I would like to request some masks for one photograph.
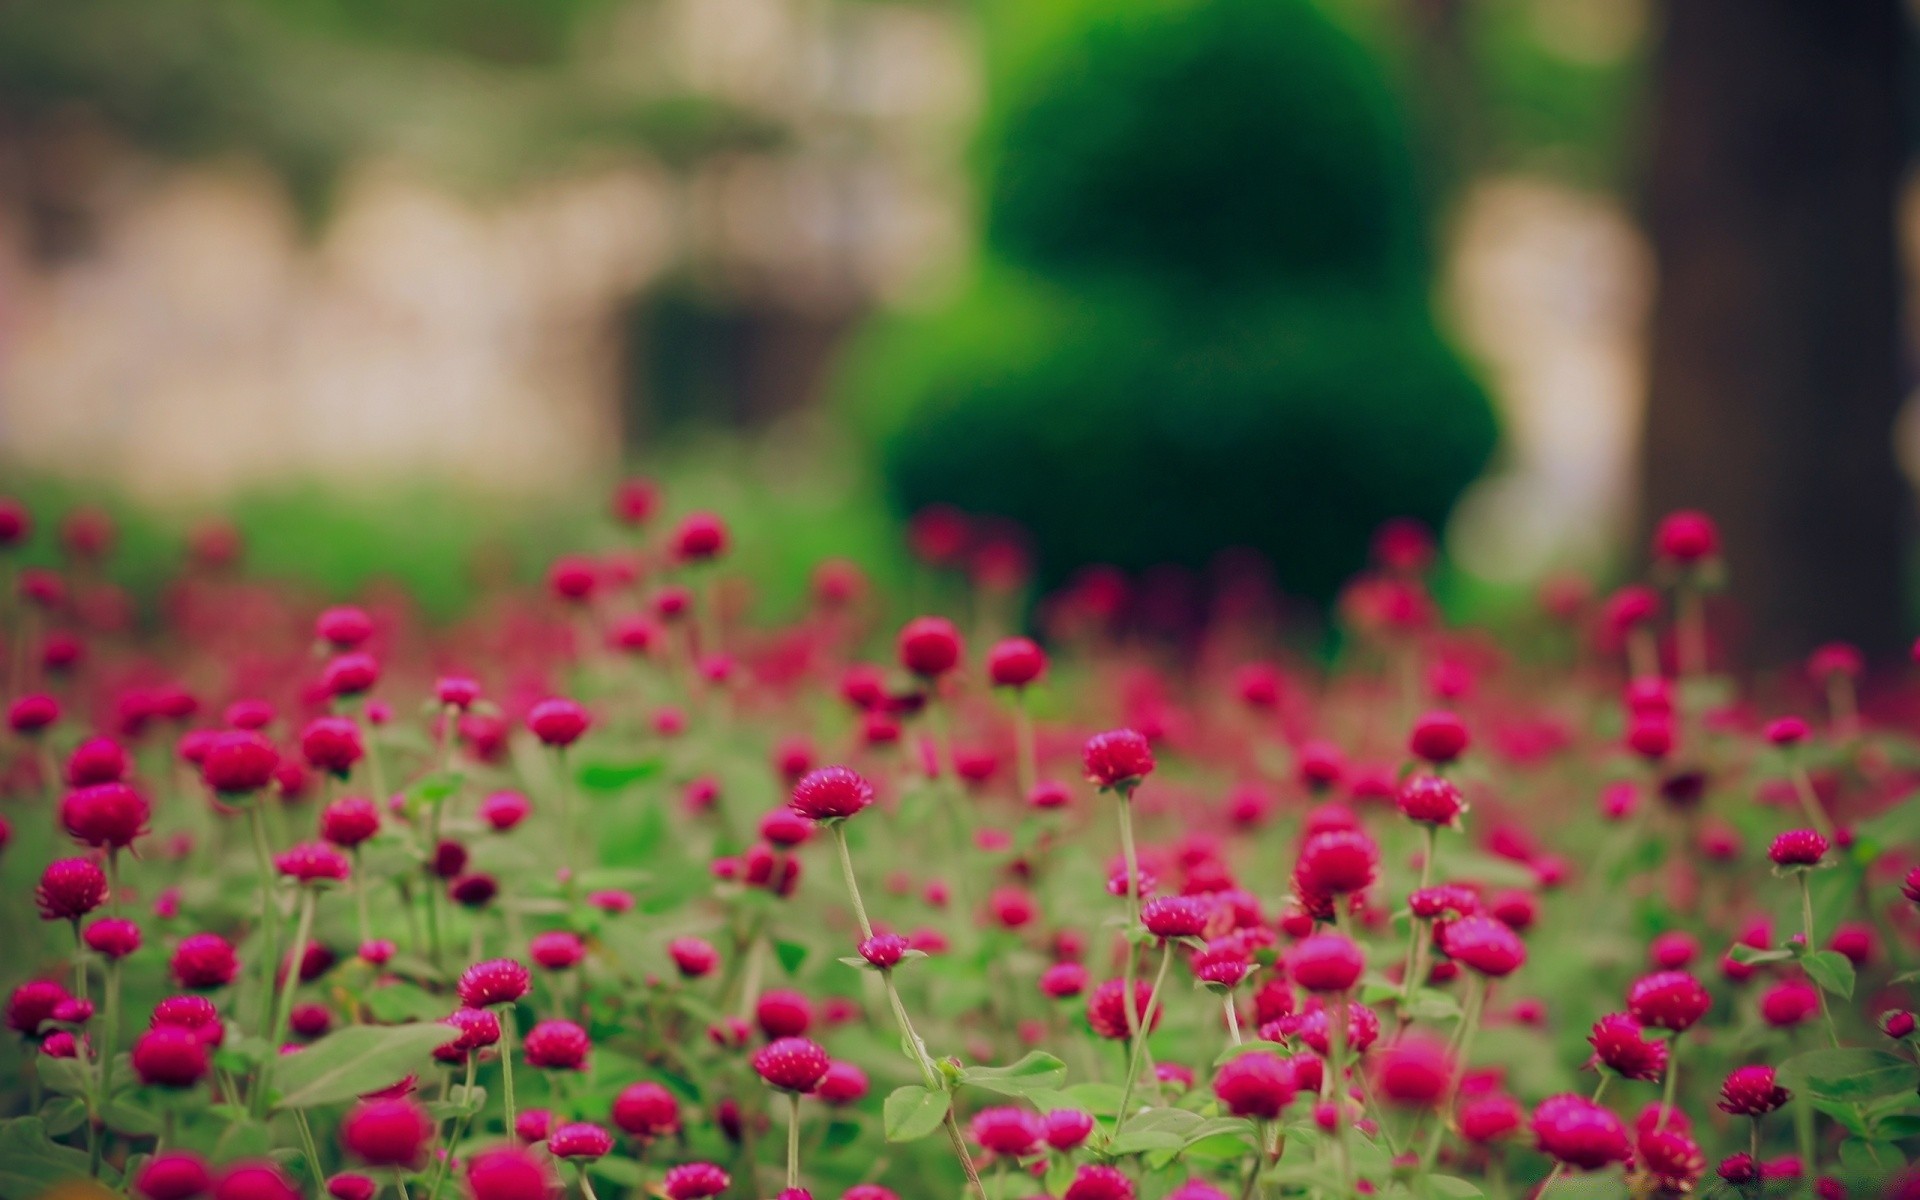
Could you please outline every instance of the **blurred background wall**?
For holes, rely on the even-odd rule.
[[[1043,581],[1093,562],[1202,569],[1227,547],[1268,554],[1289,591],[1323,597],[1362,560],[1374,525],[1404,513],[1441,529],[1465,577],[1498,586],[1624,564],[1650,516],[1680,504],[1708,508],[1726,527],[1756,647],[1777,657],[1834,634],[1890,647],[1905,623],[1914,433],[1895,435],[1910,384],[1908,106],[1911,13],[1895,0],[1813,7],[1781,0],[106,0],[0,5],[0,459],[16,470],[103,481],[152,502],[205,505],[297,480],[348,490],[430,478],[509,495],[561,494],[714,431],[783,445],[782,472],[819,472],[849,456],[902,513],[936,501],[1018,521]]]

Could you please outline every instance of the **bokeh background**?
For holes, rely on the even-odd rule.
[[[389,580],[446,616],[482,577],[535,576],[555,549],[580,542],[611,481],[634,469],[661,480],[673,505],[726,511],[765,604],[792,603],[819,557],[850,555],[888,586],[912,587],[903,522],[934,504],[972,517],[974,569],[1038,591],[1110,565],[1199,611],[1221,578],[1268,570],[1309,617],[1362,562],[1380,521],[1411,515],[1444,537],[1449,604],[1496,614],[1570,571],[1602,584],[1637,569],[1648,524],[1672,507],[1702,507],[1722,523],[1744,658],[1778,662],[1836,636],[1888,654],[1915,625],[1910,540],[1920,429],[1911,400],[1919,193],[1911,179],[1913,9],[1894,0],[590,0],[68,0],[0,4],[0,472],[44,516],[102,505],[120,530],[111,569],[138,594],[218,518],[239,530],[250,564],[337,595]]]

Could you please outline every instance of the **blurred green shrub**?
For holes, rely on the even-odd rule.
[[[1498,433],[1487,397],[1433,326],[1424,210],[1402,114],[1368,54],[1303,0],[1125,0],[1051,10],[1046,30],[1000,60],[985,147],[986,259],[966,293],[938,314],[879,321],[853,352],[845,385],[879,451],[891,497],[907,510],[936,500],[1020,521],[1031,533],[1044,577],[1056,579],[1081,563],[1203,563],[1224,547],[1250,547],[1272,556],[1291,591],[1324,597],[1363,560],[1367,537],[1382,519],[1407,514],[1438,524],[1492,454]],[[1005,17],[994,33],[1021,37],[1017,17]]]

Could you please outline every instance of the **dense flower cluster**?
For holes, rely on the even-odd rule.
[[[558,555],[529,589],[503,583],[457,628],[424,629],[398,600],[318,611],[240,569],[234,537],[209,538],[165,598],[158,637],[121,621],[105,518],[87,513],[65,570],[18,564],[34,514],[0,499],[0,565],[29,621],[7,626],[0,866],[15,886],[6,1023],[19,1053],[6,1137],[36,1178],[87,1175],[142,1200],[369,1200],[395,1181],[427,1200],[551,1200],[561,1193],[841,1200],[1000,1195],[1072,1200],[1312,1196],[1509,1194],[1591,1173],[1608,1194],[1661,1198],[1780,1182],[1825,1197],[1920,1193],[1895,1164],[1920,1152],[1911,975],[1920,957],[1920,745],[1905,731],[1916,688],[1847,645],[1820,646],[1797,675],[1739,691],[1723,675],[1738,622],[1719,620],[1720,537],[1702,513],[1669,516],[1652,545],[1657,586],[1548,585],[1537,618],[1492,630],[1448,627],[1426,586],[1437,546],[1416,524],[1394,523],[1334,610],[1343,632],[1331,660],[1299,655],[1265,623],[1274,599],[1244,571],[1203,620],[1181,588],[1095,569],[1036,601],[1032,631],[1007,627],[1028,567],[1015,530],[940,509],[913,524],[927,594],[962,595],[966,619],[896,610],[850,561],[821,563],[804,613],[777,626],[752,622],[727,523],[637,479],[615,490],[598,546]]]

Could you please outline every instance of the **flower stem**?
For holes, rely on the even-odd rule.
[[[1672,1112],[1677,1089],[1678,1047],[1681,1035],[1677,1032],[1668,1044],[1668,1053],[1662,1098],[1662,1107],[1655,1130],[1663,1130]]]
[[[1021,793],[1020,800],[1024,803],[1031,795],[1037,783],[1037,756],[1032,718],[1027,705],[1027,690],[1024,686],[1015,689],[1013,702],[1016,749],[1017,778]]]
[[[311,932],[316,904],[316,893],[312,888],[303,886],[300,893],[298,919],[285,981],[277,998],[271,1000],[266,1035],[269,1057],[259,1066],[250,1106],[256,1118],[264,1115],[273,1066],[300,979],[302,963]]]
[[[1326,1067],[1330,1085],[1328,1091],[1333,1107],[1333,1136],[1337,1175],[1339,1184],[1337,1195],[1344,1197],[1353,1195],[1352,1172],[1347,1136],[1347,1100],[1346,1067],[1348,1032],[1351,1010],[1347,992],[1341,991],[1327,1010],[1330,1059]]]
[[[249,807],[249,821],[259,877],[263,948],[261,1019],[263,1027],[271,1020],[278,962],[279,907],[274,892],[276,876],[268,843],[263,808],[267,800],[264,794],[255,794]]]
[[[1808,953],[1813,953],[1817,944],[1814,937],[1814,922],[1809,880],[1809,872],[1803,869],[1795,871],[1798,880],[1801,902],[1805,947]],[[1841,1049],[1841,1043],[1828,1001],[1825,988],[1816,983],[1816,990],[1821,1011],[1833,1048]]]
[[[515,1130],[517,1119],[512,1062],[515,1027],[515,1020],[513,1004],[503,1005],[500,1012],[501,1037],[500,1042],[500,1055],[503,1073],[503,1092],[506,1132],[509,1139],[517,1136]]]
[[[1140,1071],[1145,1041],[1152,1026],[1160,990],[1165,981],[1172,956],[1172,944],[1163,941],[1159,965],[1153,985],[1150,989],[1145,1011],[1141,1015],[1131,1037],[1126,1078],[1119,1108],[1116,1113],[1114,1134],[1117,1138],[1125,1124],[1132,1096]]]
[[[789,1124],[787,1146],[787,1165],[786,1186],[790,1189],[798,1189],[799,1183],[800,1109],[799,1092],[788,1092],[788,1110]]]

